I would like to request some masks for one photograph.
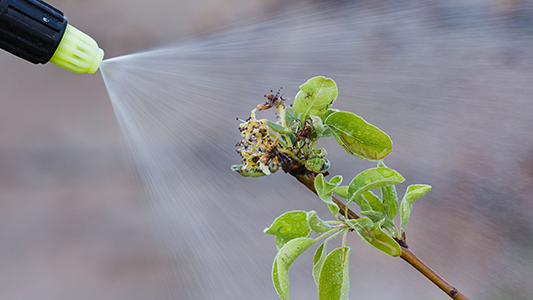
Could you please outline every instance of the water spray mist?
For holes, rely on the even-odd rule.
[[[0,48],[35,64],[50,62],[75,73],[95,73],[98,69],[104,56],[103,50],[99,48],[96,42],[89,36],[68,23],[67,19],[61,11],[46,2],[39,0],[0,0]]]

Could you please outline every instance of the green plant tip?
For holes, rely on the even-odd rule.
[[[86,34],[74,27],[68,24],[59,46],[50,60],[50,62],[75,73],[87,73],[92,74],[96,72],[100,66],[104,56],[104,51],[98,47],[96,41]]]

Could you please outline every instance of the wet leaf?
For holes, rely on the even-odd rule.
[[[325,121],[329,115],[330,115],[336,112],[337,112],[341,111],[337,109],[331,109],[331,108],[317,115],[318,116],[320,117],[323,123],[325,123]]]
[[[311,212],[307,212],[307,220],[308,224],[312,231],[319,233],[322,233],[327,231],[331,229],[331,226],[324,221],[318,217],[316,211],[309,211]]]
[[[244,170],[242,165],[233,165],[232,168],[233,171],[238,172],[241,176],[246,177],[261,177],[267,175],[259,168],[255,168],[245,169]]]
[[[400,173],[388,168],[379,168],[368,169],[358,174],[351,182],[348,189],[348,197],[349,201],[361,202],[362,196],[364,193],[375,189],[400,183],[405,180]],[[362,205],[358,203],[363,211],[372,209],[366,200],[367,205]]]
[[[379,222],[387,217],[381,212],[370,210],[372,211],[362,211],[361,214],[362,215],[367,217],[373,221],[374,223]]]
[[[334,250],[329,254],[327,256],[322,266],[319,277],[318,290],[319,296],[319,300],[347,300],[349,292],[349,261],[350,247],[342,247]]]
[[[381,191],[383,200],[384,212],[387,214],[388,218],[393,219],[395,218],[398,212],[398,205],[399,207],[397,194],[395,186],[391,185],[392,186],[386,186],[381,188]]]
[[[293,239],[303,237],[307,237],[310,235],[311,231],[307,222],[307,213],[304,211],[291,211],[283,214],[276,219],[270,227],[265,229],[264,232],[268,234],[274,235],[276,238],[276,243],[278,250],[282,248],[286,243]]]
[[[272,270],[272,277],[274,286],[278,294],[282,299],[287,300],[289,299],[289,268],[296,258],[304,252],[315,243],[315,240],[310,238],[298,238],[290,241],[283,246],[275,257]]]
[[[330,128],[329,127],[324,125],[326,120],[328,116],[334,113],[340,111],[336,109],[329,109],[324,112],[318,115],[321,119],[324,127],[324,130],[321,136],[322,137],[327,137],[333,135],[333,134]]]
[[[381,188],[382,197],[384,209],[384,212],[388,217],[391,220],[395,218],[398,212],[398,206],[399,206],[397,194],[396,189],[396,187],[392,185],[393,186],[386,186]],[[382,167],[386,168],[386,165],[382,162],[384,161],[379,161],[378,166],[378,167]]]
[[[327,242],[325,242],[319,246],[314,255],[314,259],[313,276],[317,287],[319,283],[320,273],[324,261],[325,261],[327,254]]]
[[[412,208],[413,202],[421,197],[431,190],[431,186],[427,185],[420,184],[418,185],[410,185],[407,189],[401,203],[401,228],[404,229],[408,221]]]
[[[362,194],[362,196],[370,206],[373,211],[384,213],[384,210],[383,205],[380,199],[380,198],[370,191]]]
[[[306,169],[313,172],[317,173],[324,172],[329,169],[330,165],[330,163],[328,159],[316,156],[315,156],[308,159],[305,164]]]
[[[382,228],[385,227],[392,229],[390,230],[396,231],[396,227],[394,223],[384,215],[384,213],[376,211],[363,211],[362,210],[361,215],[365,216],[371,219],[374,223],[378,223],[383,221]]]
[[[296,135],[291,133],[291,134],[288,135],[290,140],[290,144],[293,145],[294,145],[294,144],[296,141]]]
[[[332,194],[335,189],[342,183],[342,176],[339,175],[332,178],[330,182],[327,182],[323,175],[324,174],[319,174],[315,179],[314,183],[317,194],[321,200],[328,204],[330,211],[336,216],[339,211],[338,206],[333,202],[332,198]]]
[[[353,229],[357,231],[361,239],[373,247],[389,255],[394,256],[399,256],[401,253],[401,249],[398,243],[391,237],[381,229],[383,220],[381,222],[375,223],[367,217],[363,217],[353,220],[346,220],[347,224]]]
[[[317,116],[312,116],[314,115],[310,116],[312,120],[313,126],[317,135],[317,137],[321,137],[325,129],[321,118]]]
[[[288,134],[292,133],[291,131],[285,128],[281,125],[280,124],[269,121],[267,121],[267,124],[270,129],[275,132],[282,134]]]
[[[326,111],[330,107],[337,97],[338,93],[336,83],[332,79],[321,76],[317,76],[310,79],[305,83],[300,86],[300,90],[297,94],[294,101],[294,109],[296,118],[303,122],[311,115],[317,115]]]
[[[272,272],[272,276],[273,284],[279,296],[283,299],[289,299],[288,292],[288,277],[287,275],[286,284],[284,278],[280,279],[280,275],[278,271],[277,254],[273,262]]]
[[[337,141],[348,153],[363,159],[372,160],[380,160],[387,156],[392,150],[392,142],[389,136],[374,125],[368,123],[360,117],[352,113],[348,112],[339,111],[328,116],[324,123],[332,132]]]
[[[285,108],[285,118],[287,126],[295,119],[295,113],[294,108],[290,107],[286,107],[288,108]]]
[[[351,201],[348,202],[354,202],[359,206],[361,210],[365,211],[370,210],[372,210],[372,208],[365,198],[361,195],[356,195],[358,196],[353,197]]]
[[[313,156],[326,157],[327,155],[327,151],[323,148],[314,148],[316,149],[312,149],[312,154]]]
[[[339,186],[338,188],[334,190],[334,193],[341,197],[341,198],[346,199],[347,199],[348,195],[347,196],[348,190],[348,186]]]

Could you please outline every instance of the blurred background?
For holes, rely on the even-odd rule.
[[[408,230],[408,244],[422,259],[472,299],[533,299],[533,198],[533,117],[533,5],[531,1],[507,0],[433,1],[429,0],[327,1],[330,11],[352,11],[359,27],[343,22],[328,29],[360,42],[348,58],[354,68],[337,67],[326,76],[335,76],[341,94],[354,96],[354,102],[339,102],[339,108],[355,111],[388,133],[396,144],[386,164],[402,173],[410,183],[426,183],[434,186],[432,192],[416,203]],[[227,258],[215,248],[202,249],[206,262],[185,259],[196,249],[183,240],[163,241],[160,207],[147,200],[141,180],[136,179],[134,162],[124,152],[113,109],[101,75],[73,74],[54,65],[34,65],[0,51],[0,299],[278,299],[270,281],[270,266],[275,254],[273,238],[260,232],[278,215],[289,209],[317,210],[325,218],[327,212],[308,199],[290,201],[308,192],[281,174],[250,181],[230,172],[229,167],[240,159],[232,147],[238,137],[234,116],[244,118],[267,90],[286,86],[290,98],[296,93],[298,85],[317,73],[303,62],[281,81],[269,77],[266,85],[227,87],[257,99],[243,100],[243,108],[223,101],[213,108],[232,117],[222,127],[233,131],[205,135],[232,148],[221,154],[208,143],[187,144],[183,151],[200,152],[227,180],[205,177],[226,188],[225,193],[207,188],[201,197],[219,196],[221,205],[239,204],[255,226],[242,234],[217,232],[217,246],[232,254],[249,255],[240,268],[231,269],[222,277],[235,278],[247,277],[253,281],[230,297],[230,292],[217,290],[216,276],[203,280],[207,264],[218,264],[222,269]],[[325,1],[225,0],[139,1],[105,0],[53,0],[49,2],[64,12],[70,23],[92,36],[109,58],[162,46],[193,35],[246,20],[274,18],[297,7],[324,5]],[[391,259],[352,239],[352,294],[363,299],[446,299],[444,294],[399,259]],[[308,266],[303,263],[292,270],[291,295],[296,299],[314,299],[316,294]],[[352,165],[335,167],[332,171],[349,177],[374,163],[356,162]],[[310,45],[282,45],[285,37],[280,30],[280,56]],[[246,200],[257,196],[258,190],[262,196],[259,207],[242,207]],[[333,165],[347,155],[341,149],[329,150]],[[217,226],[193,224],[198,232],[211,232]],[[291,191],[286,194],[263,187],[271,184]],[[167,225],[178,231],[188,231],[186,221],[181,226]],[[230,192],[229,182],[243,189]],[[169,244],[179,254],[173,260]],[[227,222],[232,225],[237,216],[229,216]],[[275,64],[277,55],[268,57]]]

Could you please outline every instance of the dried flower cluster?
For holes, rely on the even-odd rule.
[[[266,119],[256,120],[255,115],[256,108],[251,113],[250,117],[239,125],[239,131],[244,138],[235,145],[240,148],[236,151],[242,156],[241,165],[236,165],[231,168],[245,176],[257,177],[274,173],[279,169],[280,164],[279,153],[277,147],[279,139],[279,134],[274,139],[266,123]]]

